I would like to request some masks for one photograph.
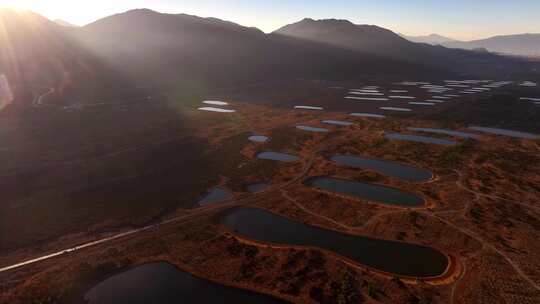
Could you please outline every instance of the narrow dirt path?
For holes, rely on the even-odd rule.
[[[338,222],[333,219],[320,214],[314,212],[308,209],[293,198],[284,190],[282,188],[281,193],[284,198],[285,198],[298,208],[307,213],[315,217],[322,219],[335,225],[341,228],[349,231],[353,231],[358,230],[356,227],[349,226],[345,224]]]

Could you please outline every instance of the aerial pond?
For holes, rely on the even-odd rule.
[[[232,198],[232,194],[225,190],[219,187],[214,187],[199,201],[199,205],[203,206],[208,205],[214,204],[228,200]]]
[[[393,162],[356,156],[346,155],[335,155],[330,158],[330,160],[341,165],[377,171],[382,174],[407,181],[418,182],[429,180],[433,177],[433,174],[429,171]]]
[[[258,135],[255,135],[251,136],[247,139],[253,142],[262,143],[267,142],[269,138],[266,136]]]
[[[442,139],[431,137],[422,136],[405,134],[393,133],[392,133],[385,135],[388,139],[414,142],[425,143],[440,145],[451,146],[456,144],[456,142],[454,141]]]
[[[498,128],[478,127],[474,126],[469,128],[469,129],[482,132],[498,135],[508,136],[510,137],[526,139],[540,139],[540,135],[531,133],[517,131],[505,129]]]
[[[422,198],[410,193],[397,189],[379,185],[348,180],[330,177],[316,177],[307,181],[307,185],[312,187],[318,189],[355,198],[379,203],[389,205],[407,207],[419,207],[425,205],[425,200]]]
[[[261,159],[288,162],[295,162],[299,160],[299,157],[294,155],[283,153],[267,151],[268,152],[262,152],[257,155],[257,158]]]
[[[329,130],[324,128],[315,127],[309,126],[299,125],[295,127],[297,128],[297,129],[305,131],[320,133],[325,133],[329,132]]]
[[[449,262],[446,256],[433,248],[400,242],[382,240],[346,234],[334,231],[315,227],[296,222],[264,210],[249,208],[239,208],[226,213],[221,220],[222,224],[239,235],[254,240],[268,243],[316,247],[330,251],[369,267],[382,271],[406,276],[427,277],[437,276],[444,273]]]
[[[466,138],[470,138],[473,139],[479,137],[475,134],[469,133],[444,129],[430,128],[417,128],[411,127],[406,129],[412,131],[429,133],[440,134],[448,135],[456,137]]]
[[[255,303],[272,304],[285,302],[265,295],[217,284],[194,276],[177,268],[171,264],[163,262],[156,262],[142,265],[116,275],[103,281],[92,288],[84,297],[85,301],[89,304],[141,304],[156,303],[165,304],[188,303],[227,303],[250,304]]]

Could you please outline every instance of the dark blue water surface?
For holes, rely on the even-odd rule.
[[[85,300],[90,304],[145,304],[212,303],[251,304],[255,303],[270,304],[286,302],[264,295],[245,290],[228,287],[195,277],[183,271],[168,263],[158,262],[139,266],[105,280],[93,287],[85,296]]]
[[[448,265],[448,258],[440,252],[430,247],[400,242],[383,240],[345,234],[330,230],[315,227],[296,222],[261,209],[245,208],[239,208],[226,213],[222,218],[222,224],[238,234],[250,239],[269,243],[316,247],[331,251],[364,265],[383,271],[401,275],[421,277],[427,277],[440,275],[444,273]]]

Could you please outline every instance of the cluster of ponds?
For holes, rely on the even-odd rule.
[[[434,106],[448,101],[454,98],[459,98],[464,94],[470,94],[485,93],[495,88],[510,84],[511,82],[492,82],[488,80],[445,80],[443,84],[433,84],[426,82],[402,82],[394,84],[401,86],[415,86],[425,90],[427,94],[432,94],[430,98],[423,100],[416,100],[421,98],[420,97],[408,95],[395,95],[398,94],[410,93],[408,90],[400,89],[394,89],[388,90],[388,96],[383,92],[379,86],[367,86],[356,89],[350,89],[348,93],[344,98],[352,101],[379,102],[389,103],[387,105],[379,107],[381,111],[413,112],[413,108],[390,105],[396,101],[403,100],[405,101],[410,100],[407,104],[411,106]]]
[[[409,82],[411,81],[397,83],[394,85],[405,86],[414,86],[424,90],[432,96],[427,99],[422,99],[418,96],[404,95],[396,95],[396,93],[409,93],[409,90],[397,89],[388,90],[388,96],[385,95],[378,86],[369,86],[358,89],[351,89],[348,94],[343,98],[355,101],[365,101],[386,102],[393,103],[393,101],[406,100],[410,100],[407,105],[416,106],[429,106],[433,107],[446,102],[454,98],[459,98],[463,95],[486,93],[495,88],[498,88],[513,83],[509,81],[493,82],[489,80],[445,80],[443,84],[433,84],[426,82]],[[412,112],[414,108],[410,108],[388,104],[378,109],[385,111]]]
[[[420,245],[362,237],[302,224],[264,210],[251,208],[236,208],[222,215],[221,223],[236,234],[255,241],[276,244],[317,247],[377,270],[399,275],[425,278],[439,276],[445,272],[449,264],[448,257],[436,249]],[[89,291],[84,297],[89,304],[105,303],[173,303],[182,302],[213,303],[227,302],[236,303],[282,303],[282,301],[260,294],[220,285],[193,276],[167,263],[162,262],[142,265],[104,280]],[[425,205],[425,200],[420,196],[398,189],[371,183],[360,182],[327,176],[309,178],[305,184],[314,189],[387,205],[405,207],[420,207]],[[350,155],[332,155],[329,160],[339,165],[374,171],[380,174],[408,182],[426,182],[434,177],[430,171],[395,162]],[[511,82],[492,82],[485,80],[473,80],[461,81],[447,80],[443,86],[422,82],[402,82],[402,86],[418,86],[435,95],[426,101],[410,101],[411,105],[432,106],[462,95],[445,93],[459,89],[462,94],[482,93],[506,85]],[[391,95],[386,97],[377,86],[367,86],[360,89],[352,89],[345,98],[361,101],[415,100],[414,96],[400,95],[409,91],[400,89],[390,90]],[[457,141],[411,134],[389,133],[385,137],[392,140],[400,140],[447,146],[455,145]],[[213,187],[200,199],[199,205],[204,206],[232,200],[233,195],[223,187]],[[540,139],[540,135],[504,129],[470,126],[471,131],[529,139]],[[409,127],[408,131],[436,134],[475,140],[480,135],[460,131],[432,128],[417,128]],[[255,156],[259,159],[292,163],[301,160],[297,155],[264,150]],[[208,99],[199,110],[226,113],[231,113],[236,110],[222,108],[229,103]],[[262,192],[271,185],[262,181],[244,185],[247,192],[254,193]],[[327,133],[330,129],[297,124],[296,129],[312,132]],[[343,127],[352,126],[355,122],[336,120],[322,120],[323,124]],[[372,113],[349,113],[351,117],[383,119],[384,115]],[[268,142],[269,138],[263,135],[252,135],[247,139],[256,143]],[[294,109],[322,111],[322,106],[295,106]],[[388,106],[380,110],[409,112],[413,109]],[[537,101],[533,98],[522,98],[522,100]]]

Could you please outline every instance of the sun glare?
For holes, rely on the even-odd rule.
[[[105,10],[99,4],[106,2],[101,0],[97,0],[90,4],[77,1],[61,0],[51,0],[47,1],[41,0],[0,0],[0,8],[8,8],[23,12],[30,11],[41,15],[51,20],[60,19],[76,24],[85,24],[93,21],[103,14]],[[113,4],[106,7],[115,7],[114,0]]]
[[[56,14],[61,14],[65,11],[64,4],[68,4],[70,1],[44,1],[22,0],[0,0],[0,8],[7,8],[12,9],[18,11],[31,11],[45,15]]]
[[[26,3],[19,1],[4,1],[0,0],[0,8],[7,8],[21,11],[29,9],[29,8],[24,5]]]

